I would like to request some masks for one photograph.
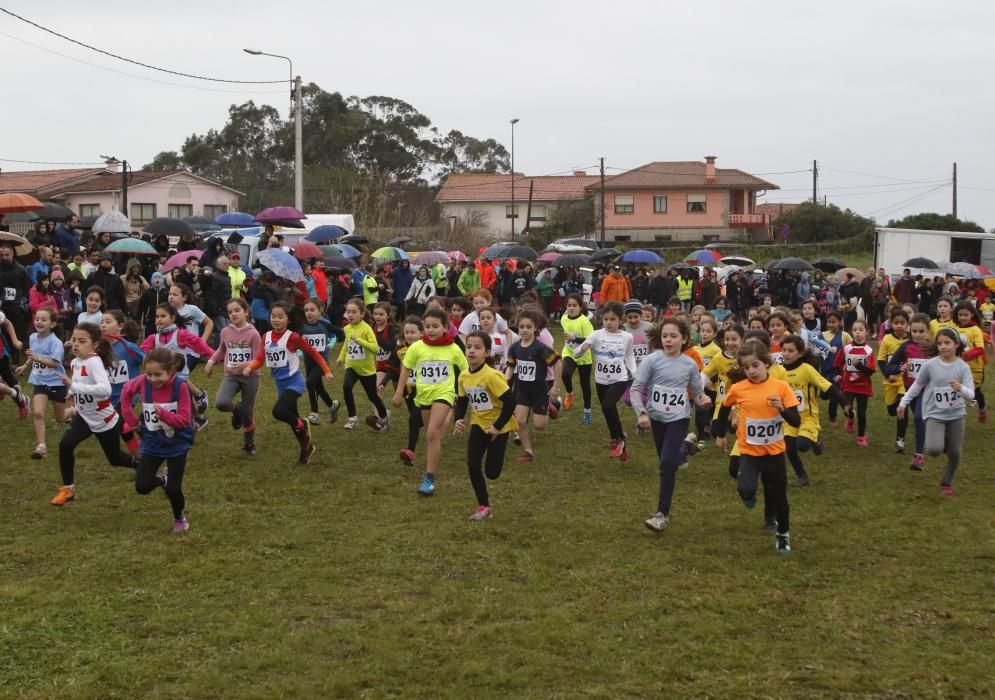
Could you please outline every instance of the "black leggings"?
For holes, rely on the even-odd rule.
[[[318,410],[317,398],[321,398],[326,407],[332,407],[333,401],[323,383],[324,375],[319,365],[308,357],[305,357],[306,383],[310,407],[310,411],[316,413]]]
[[[407,449],[413,452],[416,448],[420,432],[423,426],[422,411],[415,403],[415,393],[405,394],[405,402],[409,412]]]
[[[896,400],[893,404],[888,405],[887,409],[889,416],[896,417],[896,439],[900,439],[904,440],[906,436],[909,423],[909,412],[906,413],[904,418],[897,418],[897,411],[898,405],[900,401]]]
[[[786,450],[787,456],[797,477],[801,477],[807,475],[799,453],[811,450],[814,444],[809,438],[793,436],[785,436]]]
[[[756,456],[744,454],[740,456],[738,483],[737,489],[740,496],[746,504],[755,503],[758,479],[762,480],[765,503],[765,517],[774,517],[777,521],[777,533],[782,534],[789,533],[789,507],[787,497],[787,483],[786,466],[784,453],[773,455]]]
[[[96,437],[109,463],[113,466],[135,468],[135,461],[132,456],[121,450],[121,420],[112,428],[104,432],[94,433],[86,422],[79,414],[74,414],[70,426],[62,436],[59,446],[59,463],[64,486],[74,485],[75,463],[74,452],[77,446],[92,435]]]
[[[147,495],[157,488],[163,485],[163,479],[155,475],[162,463],[166,462],[168,473],[164,490],[170,502],[174,519],[179,520],[184,517],[185,499],[182,490],[182,485],[187,455],[186,453],[173,457],[165,457],[142,454],[137,469],[135,485],[136,492],[142,495]]]
[[[376,391],[376,373],[361,377],[351,368],[347,368],[344,375],[343,386],[343,393],[349,418],[357,416],[353,388],[357,381],[362,385],[367,397],[376,410],[378,417],[382,419],[386,417],[386,408]]]
[[[975,386],[975,398],[977,405],[979,411],[986,411],[986,402],[985,397],[980,386]]]
[[[631,385],[631,381],[625,382],[616,382],[608,385],[596,384],[597,393],[602,412],[605,418],[609,431],[612,440],[621,440],[625,437],[618,411],[617,405],[627,388]]]
[[[867,422],[867,411],[869,396],[862,394],[858,394],[846,393],[847,398],[851,400],[856,419],[857,427],[857,436],[862,437],[865,435]]]
[[[710,429],[713,410],[718,392],[706,388],[705,392],[713,403],[707,407],[703,407],[695,405],[695,424],[697,436],[701,439],[706,439],[710,437]]]
[[[12,369],[10,356],[6,355],[0,358],[0,381],[6,384],[13,389],[15,388],[19,388],[18,380]]]
[[[591,364],[578,365],[573,358],[568,357],[563,359],[562,378],[563,384],[567,393],[573,393],[573,374],[575,369],[579,371],[580,384],[583,397],[584,407],[587,411],[591,409]]]
[[[492,438],[483,429],[476,425],[471,425],[467,445],[467,461],[469,476],[479,506],[490,506],[486,479],[496,480],[502,473],[509,433],[502,433]]]
[[[289,425],[302,448],[306,446],[310,434],[306,423],[300,419],[297,402],[301,395],[296,391],[288,389],[280,393],[278,398],[272,409],[272,416],[277,420]]]

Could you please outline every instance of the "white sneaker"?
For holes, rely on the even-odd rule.
[[[338,412],[340,408],[341,404],[339,400],[333,400],[332,405],[328,408],[329,414],[329,422],[334,424],[337,420]]]
[[[669,524],[669,517],[661,512],[657,512],[657,513],[645,521],[643,522],[647,528],[655,532],[662,532]]]
[[[344,426],[343,426],[345,430],[353,430],[359,422],[357,417],[353,416],[349,417]]]
[[[321,420],[319,414],[316,412],[310,412],[306,419],[310,424],[314,425],[318,425]]]

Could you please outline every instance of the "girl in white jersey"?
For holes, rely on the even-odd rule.
[[[50,503],[55,506],[61,506],[75,499],[76,492],[74,479],[75,465],[74,453],[77,445],[91,436],[96,436],[107,459],[112,465],[137,469],[136,460],[121,449],[120,419],[111,402],[112,389],[108,369],[115,361],[113,351],[101,334],[99,327],[88,323],[76,325],[70,342],[73,355],[71,376],[64,376],[62,380],[73,400],[75,409],[70,426],[63,435],[59,448],[59,459],[63,485]]]

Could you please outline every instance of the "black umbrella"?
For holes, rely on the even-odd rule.
[[[100,215],[89,215],[79,220],[75,228],[82,230],[92,230],[94,224]]]
[[[940,269],[937,263],[929,259],[922,257],[918,257],[907,260],[903,263],[902,267],[929,269]]]
[[[565,268],[578,267],[582,265],[588,265],[591,261],[591,256],[579,254],[563,254],[553,262],[551,266],[557,268]]]
[[[75,213],[67,207],[56,202],[44,202],[42,210],[36,212],[41,219],[52,219],[58,221],[65,221]]]
[[[784,271],[805,271],[815,269],[811,264],[797,257],[787,257],[769,265],[768,269]]]
[[[188,216],[181,220],[190,225],[195,231],[200,231],[217,230],[221,228],[219,224],[206,217],[200,216]]]
[[[482,256],[490,259],[505,257],[504,252],[511,247],[511,244],[496,244],[489,247],[483,251]]]
[[[363,235],[354,233],[343,237],[339,239],[339,242],[346,243],[352,245],[360,245],[367,244],[371,241]]]
[[[389,240],[386,245],[389,247],[399,247],[403,248],[405,244],[413,241],[414,239],[410,237],[404,236],[399,236]]]
[[[681,261],[673,264],[668,267],[669,270],[692,270],[697,268],[694,265]]]
[[[187,223],[180,219],[165,217],[160,217],[155,219],[143,229],[144,231],[153,235],[164,235],[169,236],[186,237],[188,240],[195,236],[195,230]]]
[[[283,228],[302,229],[306,228],[302,221],[293,219],[288,220],[280,220],[260,222],[269,225],[279,226]]]
[[[498,254],[489,257],[508,258],[522,258],[534,260],[538,258],[538,253],[531,247],[523,245],[508,245]]]
[[[822,257],[812,262],[812,266],[817,269],[826,272],[833,273],[847,266],[846,263],[838,258],[832,257]]]
[[[623,253],[615,247],[610,248],[600,249],[591,255],[591,262],[598,262],[616,258]]]

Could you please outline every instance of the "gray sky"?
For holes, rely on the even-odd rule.
[[[291,56],[304,80],[347,95],[385,95],[407,100],[439,127],[509,143],[509,119],[516,116],[516,170],[538,176],[596,164],[603,155],[609,168],[630,168],[655,160],[696,160],[714,153],[720,167],[736,167],[756,174],[809,169],[814,157],[820,164],[820,196],[882,221],[920,211],[951,211],[951,163],[959,162],[959,215],[995,228],[995,178],[989,165],[995,135],[989,31],[995,23],[995,4],[965,0],[892,2],[840,0],[830,3],[715,0],[711,2],[511,0],[499,3],[381,1],[358,3],[244,1],[229,3],[180,0],[166,3],[0,0],[0,6],[75,38],[140,61],[189,73],[245,80],[281,79],[289,73],[285,61],[243,54],[243,46]],[[138,168],[161,150],[178,149],[186,135],[224,125],[228,105],[250,99],[275,105],[286,115],[290,95],[283,86],[226,86],[159,74],[90,52],[0,13],[0,57],[6,106],[0,110],[0,158],[45,161],[93,161],[101,153],[129,159]],[[812,195],[810,172],[764,175],[782,187],[766,201],[798,201]],[[147,79],[226,90],[218,93],[153,82]],[[0,162],[5,171],[44,167]],[[72,57],[54,55],[23,41]]]

